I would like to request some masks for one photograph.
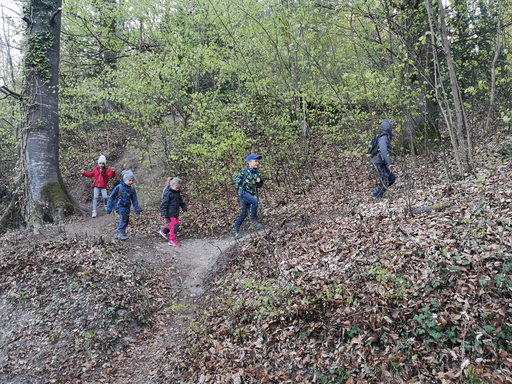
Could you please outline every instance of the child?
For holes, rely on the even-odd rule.
[[[107,214],[111,213],[113,209],[120,215],[120,221],[115,238],[122,240],[127,240],[126,229],[129,222],[129,218],[131,205],[133,203],[134,208],[137,215],[140,215],[140,211],[135,188],[132,186],[134,182],[134,173],[130,170],[124,170],[122,173],[123,179],[113,190],[108,201],[107,208]]]
[[[372,165],[375,173],[379,181],[379,186],[370,194],[378,201],[380,201],[389,187],[395,183],[396,177],[393,172],[394,166],[391,157],[393,135],[395,135],[395,127],[396,123],[389,120],[390,119],[385,119],[381,125],[381,135],[378,142],[378,154],[372,157]]]
[[[263,157],[259,155],[251,154],[247,157],[247,167],[239,171],[234,180],[237,186],[240,202],[243,202],[242,211],[234,227],[229,234],[236,239],[240,237],[238,231],[244,220],[247,217],[249,209],[251,213],[251,223],[254,229],[258,229],[263,226],[258,222],[257,217],[258,200],[255,196],[258,192],[257,190],[263,186],[263,181],[257,168],[259,167],[259,160]]]
[[[92,216],[94,219],[97,215],[97,201],[99,197],[100,191],[102,195],[105,209],[107,205],[107,188],[109,179],[114,178],[116,174],[115,172],[115,168],[109,169],[106,166],[106,156],[101,155],[98,160],[98,166],[91,172],[85,172],[82,168],[81,172],[83,176],[90,178],[94,177],[93,188],[94,192]]]
[[[181,180],[177,178],[168,178],[167,184],[168,184],[164,191],[160,208],[161,216],[167,220],[168,226],[158,232],[165,238],[168,239],[168,245],[179,247],[181,244],[176,241],[176,236],[179,225],[179,221],[178,219],[180,206],[185,213],[187,209],[186,203],[185,205],[180,194],[181,184]]]

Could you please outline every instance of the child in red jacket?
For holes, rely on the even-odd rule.
[[[104,203],[105,209],[107,205],[107,187],[109,179],[114,178],[116,174],[115,173],[115,168],[109,169],[106,166],[106,160],[105,156],[101,155],[98,160],[98,166],[91,172],[86,172],[83,170],[81,170],[81,174],[89,178],[94,177],[94,181],[93,186],[94,192],[93,207],[92,216],[94,219],[97,215],[96,208],[97,210],[97,199],[98,201],[100,190],[102,195]]]

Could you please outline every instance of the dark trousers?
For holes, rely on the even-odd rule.
[[[247,216],[250,209],[251,215],[251,219],[257,219],[257,215],[258,201],[254,196],[248,193],[244,193],[241,197],[242,201],[242,212],[239,217],[235,225],[236,229],[240,227]]]
[[[396,176],[392,173],[387,164],[381,163],[376,164],[372,163],[374,171],[376,175],[379,180],[379,186],[371,194],[377,198],[382,198],[384,194],[387,190],[387,188],[394,184],[396,180]]]
[[[120,217],[120,222],[117,230],[120,231],[124,232],[125,231],[127,226],[128,226],[129,220],[129,212],[122,211],[118,211],[118,213]]]

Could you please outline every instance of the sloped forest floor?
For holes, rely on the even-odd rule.
[[[477,172],[453,183],[444,175],[442,157],[432,154],[428,160],[398,159],[397,183],[384,200],[376,203],[369,195],[375,181],[367,164],[359,165],[358,159],[345,158],[350,167],[330,170],[317,158],[318,182],[308,193],[263,193],[261,211],[266,230],[255,233],[244,227],[244,239],[232,243],[224,236],[236,218],[238,205],[229,209],[211,208],[207,202],[189,202],[190,212],[182,217],[181,248],[170,248],[156,233],[161,223],[155,201],[146,198],[142,215],[133,217],[127,242],[114,242],[115,218],[101,213],[95,222],[86,215],[71,218],[63,233],[51,228],[36,238],[17,231],[3,236],[0,258],[0,382],[13,383],[407,383],[512,383],[512,185],[510,181],[510,154],[500,153],[503,141],[482,143],[476,154]],[[133,153],[116,148],[111,156],[118,169],[131,167],[140,175]],[[67,181],[75,186],[73,193],[81,193],[78,184],[86,181],[76,178],[71,166]],[[146,177],[135,181],[139,190],[156,181]],[[90,192],[83,192],[82,200],[85,204]]]

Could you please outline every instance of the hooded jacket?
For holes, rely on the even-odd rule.
[[[129,214],[130,212],[131,204],[133,204],[136,214],[140,214],[140,209],[138,203],[136,192],[135,188],[132,186],[128,186],[125,182],[121,180],[119,184],[113,190],[108,201],[107,208],[107,212],[109,215],[113,209],[117,212],[123,211]]]
[[[105,173],[102,173],[102,172],[99,166],[98,166],[94,168],[92,172],[83,172],[82,174],[87,177],[90,178],[94,177],[93,187],[103,188],[107,188],[108,183],[109,179],[110,179],[114,178],[116,174],[115,171],[111,171],[110,169],[105,167]]]
[[[241,169],[235,177],[234,181],[237,186],[237,190],[240,197],[245,193],[248,193],[254,196],[257,192],[256,188],[262,188],[264,181],[261,176],[259,170],[251,168],[249,165],[245,168]],[[260,182],[255,181],[260,177]]]
[[[185,211],[187,211],[187,205],[183,202],[179,189],[178,191],[171,188],[170,184],[163,194],[162,201],[160,206],[160,210],[161,216],[168,218],[172,217],[177,218],[179,217],[179,211],[180,207]]]
[[[393,164],[391,157],[392,147],[392,130],[395,123],[389,120],[390,119],[385,119],[381,125],[381,136],[378,143],[379,149],[379,154],[371,159],[374,164],[385,164],[389,166]]]

